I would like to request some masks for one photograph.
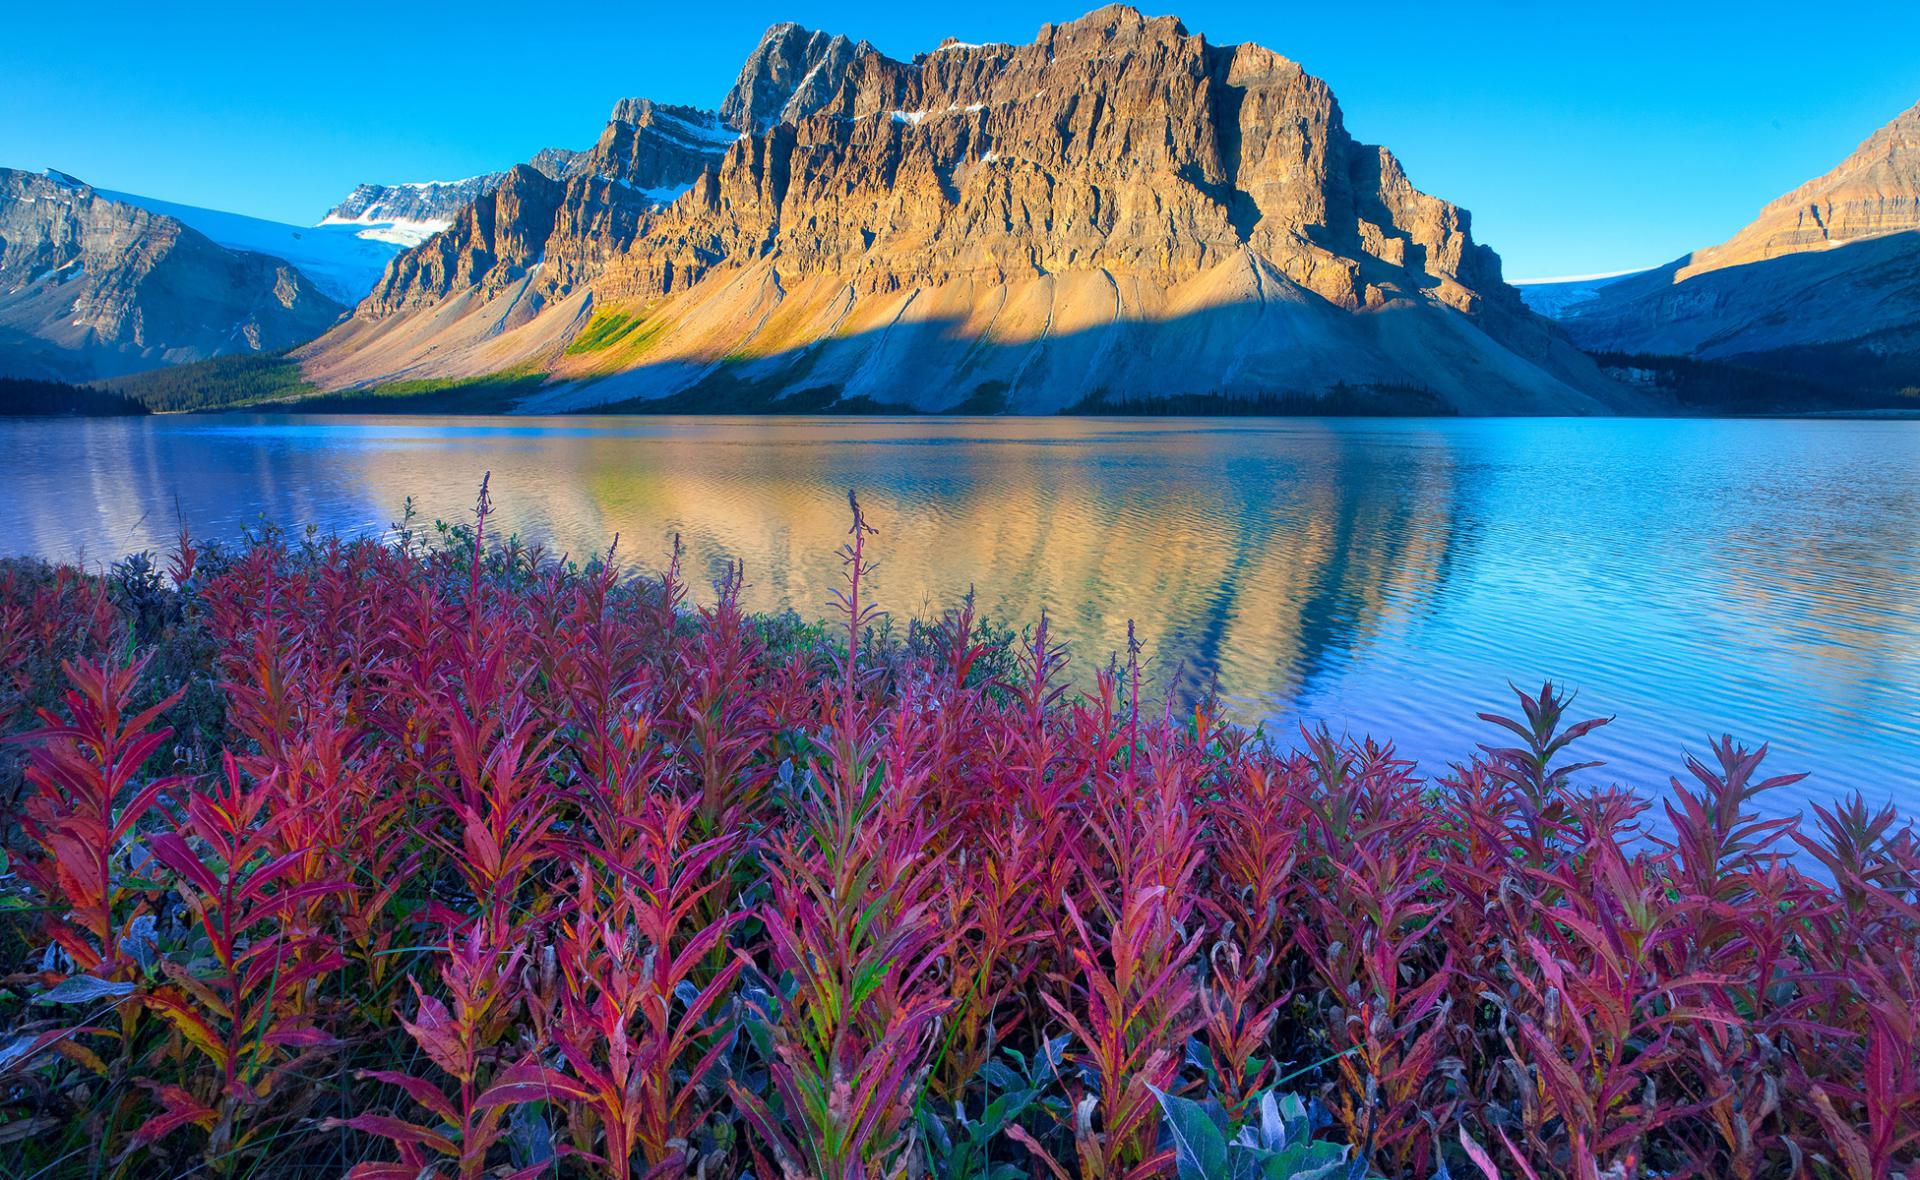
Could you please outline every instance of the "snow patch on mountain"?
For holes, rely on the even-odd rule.
[[[328,297],[350,306],[357,303],[373,288],[389,262],[406,244],[396,239],[364,236],[349,225],[298,226],[244,215],[186,205],[134,194],[102,191],[103,196],[172,217],[224,247],[276,257],[294,266]]]
[[[418,220],[404,218],[388,219],[367,213],[355,218],[342,218],[330,213],[317,227],[363,227],[355,230],[355,236],[365,240],[392,244],[406,250],[420,244],[433,235],[447,228],[452,221],[442,218]]]
[[[662,187],[643,187],[626,180],[617,178],[608,178],[622,187],[657,205],[665,206],[672,203],[691,189],[692,184]]]
[[[722,124],[717,116],[710,116],[707,122],[697,122],[660,108],[655,107],[655,124],[663,130],[673,134],[684,140],[724,148],[745,137],[745,133],[737,131]]]
[[[363,239],[410,248],[448,227],[458,212],[498,186],[507,174],[500,172],[454,180],[359,185],[321,220],[320,226],[359,227],[352,231]]]

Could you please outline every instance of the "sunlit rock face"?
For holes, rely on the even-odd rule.
[[[329,387],[374,383],[398,375],[459,377],[532,364],[555,376],[532,409],[672,398],[691,407],[858,400],[930,411],[963,407],[1030,412],[1196,394],[1256,400],[1389,391],[1409,406],[1456,412],[1596,412],[1631,402],[1502,282],[1498,256],[1473,240],[1466,211],[1415,189],[1391,151],[1352,138],[1330,89],[1289,59],[1255,45],[1213,46],[1172,19],[1117,6],[1041,30],[1027,46],[948,44],[908,62],[790,24],[769,31],[716,114],[633,104],[633,141],[663,166],[642,176],[618,172],[641,155],[610,128],[579,173],[550,193],[530,173],[508,207],[485,202],[395,267],[351,322],[303,354],[309,376]]]
[[[1836,168],[1768,204],[1756,219],[1727,242],[1695,254],[1676,275],[1676,281],[1725,268],[1801,252],[1822,250],[1895,233],[1920,231],[1920,104],[1916,104],[1870,137]]]
[[[1582,347],[1613,352],[1681,355],[1738,362],[1764,370],[1789,369],[1846,384],[1897,386],[1920,383],[1920,105],[1916,105],[1871,136],[1836,168],[1768,204],[1754,221],[1723,244],[1696,252],[1658,269],[1608,283],[1555,310],[1555,316]]]
[[[825,106],[837,93],[847,68],[854,58],[874,53],[867,42],[854,43],[844,36],[808,30],[790,21],[771,27],[746,61],[733,88],[722,101],[718,115],[726,125],[740,132],[761,132],[781,122],[794,122]]]
[[[277,351],[313,338],[334,323],[344,310],[289,263],[262,254],[226,249],[174,218],[107,197],[69,175],[0,169],[0,374],[82,381],[230,354]]]

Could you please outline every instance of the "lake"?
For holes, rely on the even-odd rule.
[[[392,418],[179,415],[141,419],[0,421],[6,495],[0,498],[0,550],[101,565],[134,549],[165,549],[183,516],[196,536],[232,538],[264,522],[357,534],[384,530],[411,497],[423,517],[467,520],[481,474],[490,471],[500,526],[574,556],[604,549],[616,534],[627,562],[654,571],[680,532],[696,576],[744,559],[750,606],[824,616],[847,526],[845,490],[856,487],[878,530],[877,600],[897,615],[936,613],[973,587],[989,618],[1023,625],[1047,610],[1084,674],[1104,664],[1134,620],[1156,681],[1188,697],[1214,677],[1236,717],[1289,728],[1303,718],[1386,737],[1433,770],[1492,735],[1474,712],[1511,707],[1507,681],[1534,687],[1549,675],[1580,690],[1577,712],[1620,716],[1585,744],[1613,777],[1655,790],[1715,733],[1774,743],[1771,769],[1815,772],[1777,807],[1856,789],[1911,810],[1920,762],[1920,421],[660,418]]]

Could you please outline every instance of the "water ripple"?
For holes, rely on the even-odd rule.
[[[1310,717],[1350,731],[1389,734],[1429,767],[1462,756],[1486,735],[1474,711],[1505,706],[1505,685],[1552,677],[1580,688],[1581,707],[1621,718],[1591,740],[1613,776],[1654,788],[1723,729],[1751,742],[1774,740],[1778,767],[1815,772],[1781,808],[1851,788],[1912,807],[1920,748],[1920,422],[883,419],[434,419],[177,416],[142,420],[0,422],[10,494],[0,500],[0,550],[99,563],[132,549],[165,546],[181,513],[199,535],[231,537],[263,521],[367,534],[385,528],[411,496],[426,517],[464,518],[481,473],[490,470],[504,525],[565,553],[600,551],[617,532],[628,559],[648,563],[681,531],[696,571],[744,558],[752,606],[819,614],[838,573],[846,487],[856,486],[882,530],[881,602],[906,614],[950,605],[972,585],[991,617],[1025,623],[1048,610],[1086,672],[1103,665],[1134,620],[1160,683],[1193,695],[1214,681],[1241,716],[1285,727]]]

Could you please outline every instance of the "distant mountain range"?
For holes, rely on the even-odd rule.
[[[714,110],[622,100],[587,151],[551,148],[514,167],[464,180],[359,186],[313,227],[298,227],[88,188],[69,178],[0,171],[0,375],[83,380],[212,357],[267,356],[296,345],[286,372],[245,389],[435,393],[435,408],[889,409],[984,412],[1217,408],[1464,413],[1660,412],[1696,406],[1709,385],[1717,408],[1776,408],[1893,397],[1920,372],[1920,107],[1896,119],[1833,172],[1780,199],[1729,242],[1646,273],[1512,287],[1462,209],[1415,189],[1390,151],[1354,139],[1328,86],[1285,57],[1254,45],[1214,46],[1176,21],[1116,5],[1041,32],[1026,46],[949,43],[904,62],[857,41],[784,23],[768,31]],[[217,403],[225,366],[208,371],[191,404]]]
[[[326,214],[319,225],[366,227],[360,231],[365,237],[411,247],[449,226],[460,211],[496,188],[507,174],[500,172],[458,180],[391,184],[361,184]]]

